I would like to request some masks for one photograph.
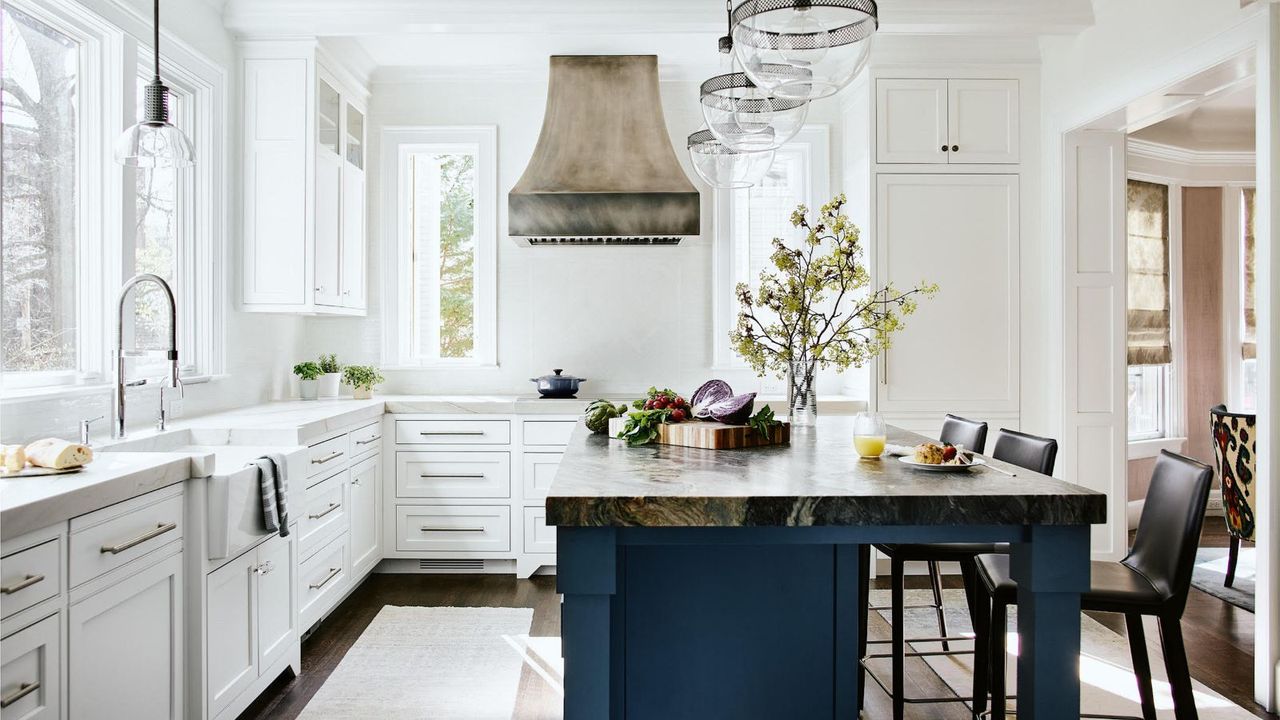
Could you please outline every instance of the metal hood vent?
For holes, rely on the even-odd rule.
[[[660,101],[656,55],[622,55],[618,56],[551,56],[547,105],[539,139],[524,174],[509,193],[508,234],[531,245],[594,245],[676,244],[681,236],[694,236],[700,233],[700,196],[678,162],[666,125]]]

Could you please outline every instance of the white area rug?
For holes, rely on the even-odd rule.
[[[1127,639],[1082,614],[1081,691],[1081,709],[1082,713],[1140,716],[1141,712]],[[958,696],[972,696],[972,655],[930,656],[924,660]],[[1154,621],[1148,619],[1145,626],[1158,717],[1173,720],[1173,704],[1158,643],[1158,631]],[[1254,720],[1255,716],[1193,679],[1196,704],[1201,720]],[[973,636],[963,590],[944,590],[948,634]],[[934,609],[927,608],[904,611],[907,638],[936,636],[938,631]],[[1016,692],[1016,664],[1017,658],[1016,609],[1010,608],[1007,668],[1009,693]],[[922,604],[933,601],[929,590],[907,590],[906,604]],[[891,599],[889,590],[871,590],[872,605],[889,605]],[[887,658],[873,667],[883,679],[891,677]],[[911,646],[917,650],[939,650],[937,643],[917,643]],[[971,649],[971,642],[953,643],[952,649]],[[888,652],[888,645],[878,645],[871,652]],[[1008,706],[1011,711],[1016,708],[1016,700],[1010,700]],[[890,623],[889,610],[879,612]],[[868,692],[879,692],[873,682]]]
[[[513,640],[530,632],[533,609],[514,608],[402,607],[384,606],[298,717],[304,720],[509,720],[514,711],[524,658]]]

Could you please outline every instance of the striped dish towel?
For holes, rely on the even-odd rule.
[[[253,465],[257,466],[265,529],[269,532],[278,532],[283,537],[288,536],[287,491],[287,463],[283,454],[271,453],[253,461]]]

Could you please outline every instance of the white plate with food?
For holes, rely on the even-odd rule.
[[[918,470],[943,473],[965,471],[971,468],[983,466],[987,464],[981,457],[972,457],[968,462],[960,461],[954,461],[939,463],[918,462],[912,457],[903,456],[898,458],[900,462]]]
[[[943,443],[926,442],[914,447],[911,455],[899,457],[900,462],[917,469],[930,472],[957,472],[986,464],[984,460],[960,446]]]

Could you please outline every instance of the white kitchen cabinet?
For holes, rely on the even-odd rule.
[[[181,719],[183,715],[184,667],[183,554],[165,547],[125,567],[105,587],[72,604],[69,611],[68,676],[70,719],[77,720]]]
[[[292,570],[295,565],[293,537],[281,537],[277,535],[207,575],[206,667],[209,717],[215,717],[236,700],[266,672],[290,651],[296,632],[295,584]]]
[[[940,417],[944,413],[1016,413],[1019,408],[1019,182],[1018,175],[878,174],[876,190],[876,272],[879,283],[889,283],[904,289],[926,281],[941,286],[935,298],[922,300],[917,313],[905,319],[905,329],[894,335],[892,348],[878,359],[877,408],[883,413],[920,412]]]
[[[316,40],[245,41],[244,45],[245,187],[242,305],[246,311],[350,315],[364,315],[366,304],[366,256],[364,155],[365,107],[369,95],[362,83],[327,58]]]
[[[353,577],[358,579],[377,564],[381,557],[379,514],[381,494],[380,486],[381,456],[376,454],[352,467],[350,478],[350,550],[352,561]]]
[[[59,720],[61,716],[61,677],[62,615],[60,612],[0,640],[0,720]]]
[[[915,79],[881,78],[876,81],[876,161],[883,164],[1015,164],[1019,162],[1019,83],[1013,79]]]

